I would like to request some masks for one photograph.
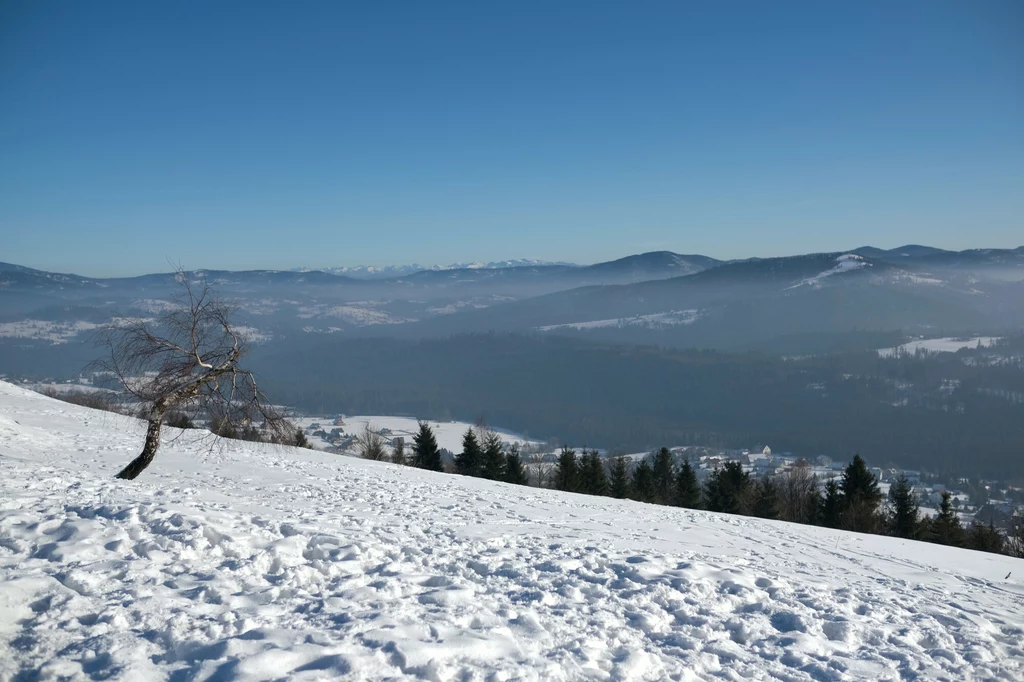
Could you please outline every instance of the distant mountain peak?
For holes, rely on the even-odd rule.
[[[424,271],[471,270],[496,269],[523,267],[552,266],[564,266],[577,267],[576,263],[548,261],[533,259],[510,259],[498,261],[485,262],[479,261],[441,265],[423,265],[415,263],[404,265],[363,265],[320,268],[294,268],[293,271],[304,272],[315,270],[337,275],[343,275],[360,279],[375,279],[401,277]]]

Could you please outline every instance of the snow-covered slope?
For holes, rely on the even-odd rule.
[[[1024,561],[917,543],[496,484],[293,449],[229,441],[198,448],[194,431],[168,441],[152,467],[137,482],[116,482],[110,476],[136,452],[142,425],[131,419],[67,405],[0,382],[0,680],[363,680],[418,678],[432,680],[899,680],[1024,680]]]

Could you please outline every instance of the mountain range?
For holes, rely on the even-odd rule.
[[[953,252],[917,244],[888,250],[867,246],[844,252],[724,261],[700,255],[655,251],[586,266],[516,261],[514,266],[429,269],[393,276],[358,277],[315,270],[194,271],[191,276],[205,279],[234,304],[253,341],[288,346],[307,336],[348,337],[437,338],[459,333],[510,332],[582,337],[594,341],[728,349],[759,349],[785,353],[803,352],[810,336],[846,347],[857,334],[995,333],[1024,326],[1024,249],[981,249]],[[118,315],[150,317],[166,307],[176,285],[175,272],[124,278],[91,278],[0,263],[0,372],[42,372],[38,356],[53,361],[53,345],[81,346],[91,330]]]
[[[383,279],[407,276],[422,271],[444,271],[449,270],[498,269],[522,267],[549,266],[562,266],[575,267],[576,263],[530,259],[509,259],[500,261],[455,263],[447,265],[438,265],[424,266],[419,264],[374,266],[370,265],[342,266],[319,268],[300,267],[291,269],[298,272],[318,271],[362,279]]]

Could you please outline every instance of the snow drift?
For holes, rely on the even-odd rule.
[[[132,419],[69,405],[0,382],[0,680],[323,680],[327,679],[530,680],[1014,680],[1024,679],[1024,562],[1006,557],[885,538],[511,486],[295,449],[224,441],[206,447],[194,431],[168,441],[149,470],[135,483],[111,478],[140,448],[144,425]]]

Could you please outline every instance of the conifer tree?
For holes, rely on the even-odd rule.
[[[942,544],[956,546],[962,546],[964,542],[964,531],[957,514],[952,505],[952,497],[949,491],[943,491],[938,515],[932,520],[930,528],[930,541]]]
[[[891,486],[888,494],[889,504],[887,523],[889,535],[909,539],[913,539],[917,537],[920,522],[919,513],[919,506],[914,496],[912,487],[905,475],[901,474],[897,480]]]
[[[482,463],[480,469],[480,475],[489,480],[503,480],[505,475],[505,455],[503,445],[500,436],[492,431],[485,436],[482,445]]]
[[[830,479],[825,486],[825,493],[822,501],[821,516],[821,523],[826,526],[832,528],[840,528],[842,524],[842,517],[844,505],[842,491],[839,485],[834,479]]]
[[[633,468],[631,486],[633,499],[644,502],[651,502],[655,499],[657,492],[655,485],[652,466],[648,460],[644,459]]]
[[[610,469],[610,483],[609,487],[611,496],[618,499],[624,499],[630,496],[630,490],[629,461],[625,455],[620,454],[613,459]]]
[[[597,450],[592,450],[583,454],[580,471],[580,492],[594,495],[605,496],[609,494],[609,483],[602,459]]]
[[[505,482],[518,485],[528,485],[528,480],[527,473],[521,458],[520,449],[518,444],[514,442],[507,450],[505,457],[504,478]]]
[[[843,495],[843,505],[842,524],[845,529],[860,532],[876,532],[879,527],[879,505],[883,498],[876,479],[868,469],[865,461],[857,454],[844,471],[841,484]]]
[[[779,519],[779,511],[778,487],[771,478],[766,477],[759,480],[753,488],[754,499],[752,511],[753,515],[760,518],[771,519]]]
[[[1003,550],[1003,539],[992,523],[987,526],[978,522],[974,522],[971,526],[967,534],[966,544],[967,548],[982,551],[994,553],[1001,553]]]
[[[392,456],[392,462],[399,465],[405,465],[407,464],[404,445],[404,439],[399,438],[394,441]]]
[[[688,459],[684,460],[679,468],[676,478],[676,504],[681,507],[693,509],[697,509],[701,508],[701,491],[695,472]]]
[[[824,496],[815,483],[815,487],[808,493],[807,516],[800,523],[815,525],[822,525],[822,520],[824,504]],[[816,475],[814,480],[817,481]]]
[[[666,447],[662,447],[653,457],[652,473],[655,490],[654,501],[660,504],[671,504],[674,498],[675,476],[672,453]]]
[[[468,428],[463,436],[462,445],[462,452],[455,456],[455,464],[457,473],[468,476],[479,476],[480,472],[482,457],[482,453],[480,445],[473,428]]]
[[[555,480],[555,487],[559,490],[573,492],[577,490],[579,483],[579,466],[575,450],[572,449],[567,446],[563,446],[556,465]]]
[[[716,469],[708,479],[705,486],[705,498],[708,510],[735,514],[742,513],[749,493],[750,481],[750,474],[745,472],[739,462],[726,462],[722,469]]]
[[[437,471],[442,471],[443,467],[439,448],[433,431],[427,422],[419,421],[419,430],[414,439],[413,449],[415,466],[422,469]]]

